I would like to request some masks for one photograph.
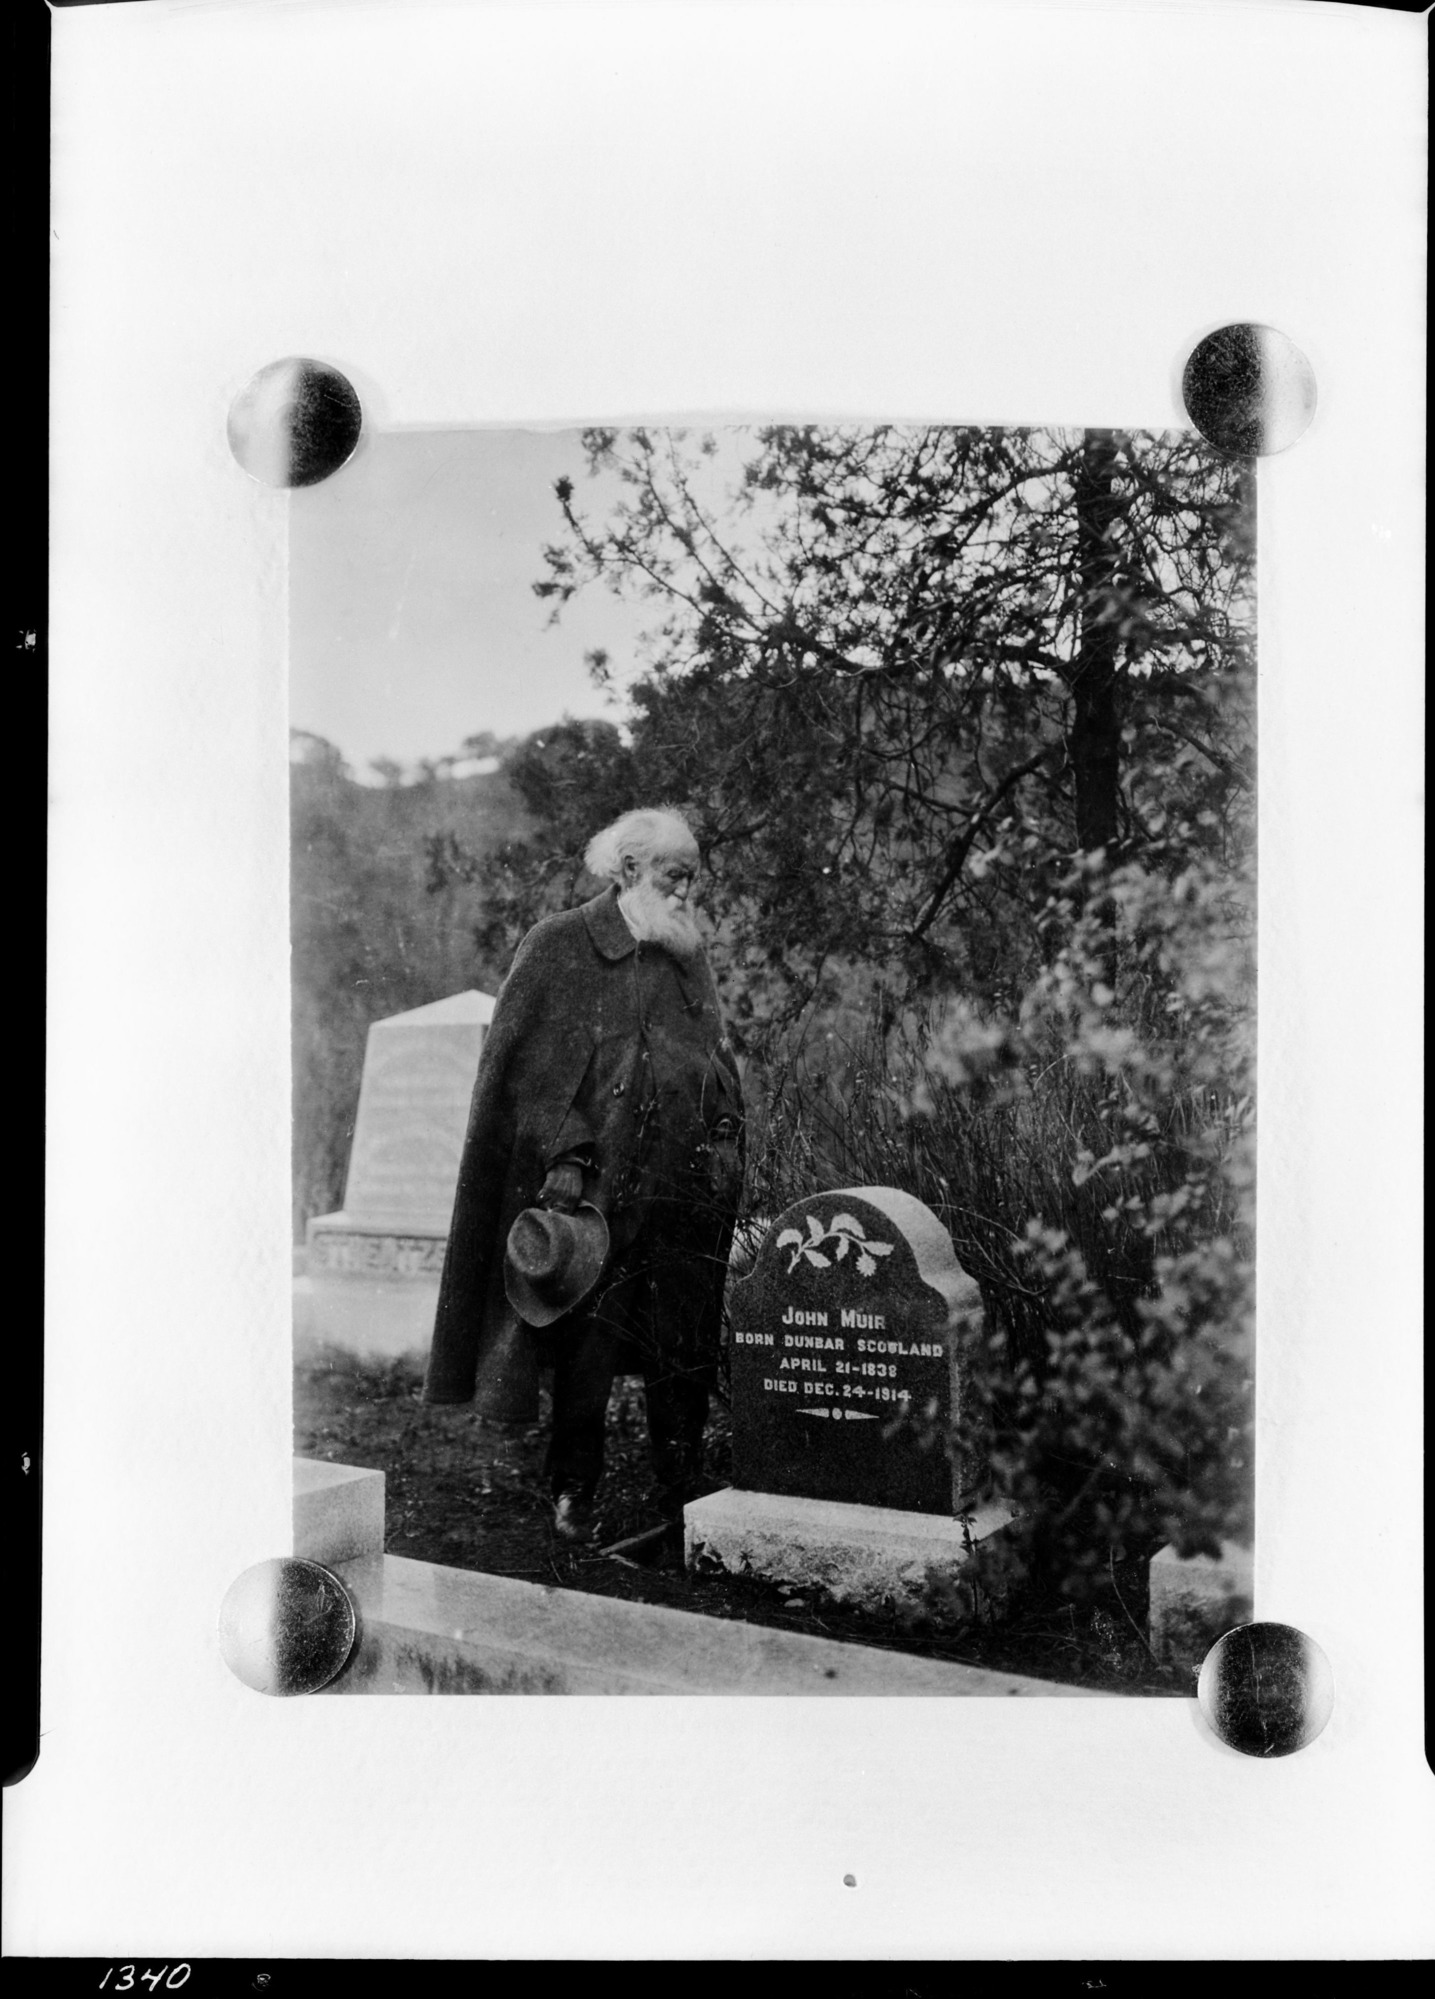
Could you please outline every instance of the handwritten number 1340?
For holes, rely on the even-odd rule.
[[[167,1990],[178,1990],[188,1981],[191,1968],[188,1963],[180,1963],[172,1969],[166,1964],[157,1971],[147,1969],[139,1972],[139,1979],[148,1985],[151,1993],[157,1991],[162,1980]],[[112,1988],[116,1993],[134,1989],[136,1982],[134,1964],[127,1964],[119,1967],[121,1975]],[[106,1988],[116,1968],[110,1965],[100,1982],[99,1990]]]

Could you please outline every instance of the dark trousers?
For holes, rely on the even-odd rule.
[[[666,1518],[680,1518],[683,1505],[701,1491],[702,1440],[717,1364],[725,1260],[717,1260],[714,1243],[689,1240],[636,1243],[592,1299],[550,1329],[547,1356],[553,1367],[553,1416],[547,1470],[553,1494],[571,1490],[590,1499],[602,1473],[606,1416],[614,1378],[619,1373],[641,1372],[645,1385],[649,1438],[661,1510]]]

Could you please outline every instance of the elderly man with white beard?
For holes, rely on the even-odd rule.
[[[478,1402],[483,1414],[502,1423],[534,1420],[540,1369],[552,1371],[552,1428],[547,1465],[557,1534],[572,1541],[592,1536],[606,1415],[615,1374],[642,1373],[661,1518],[676,1529],[685,1503],[701,1490],[701,1445],[719,1349],[724,1280],[742,1177],[743,1094],[691,902],[700,865],[696,840],[682,816],[667,809],[632,811],[593,837],[584,857],[590,872],[610,885],[590,903],[541,920],[524,938],[500,993],[481,1057],[459,1176],[425,1389],[427,1403]]]

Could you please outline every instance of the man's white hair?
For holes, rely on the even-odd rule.
[[[593,836],[584,854],[585,866],[591,874],[602,879],[621,880],[623,859],[630,856],[641,864],[649,861],[657,854],[696,844],[695,836],[684,817],[671,807],[631,810]]]

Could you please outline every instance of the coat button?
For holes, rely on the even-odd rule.
[[[625,1088],[625,1084],[619,1080],[612,1087],[612,1093],[615,1098],[619,1098],[624,1094]]]

